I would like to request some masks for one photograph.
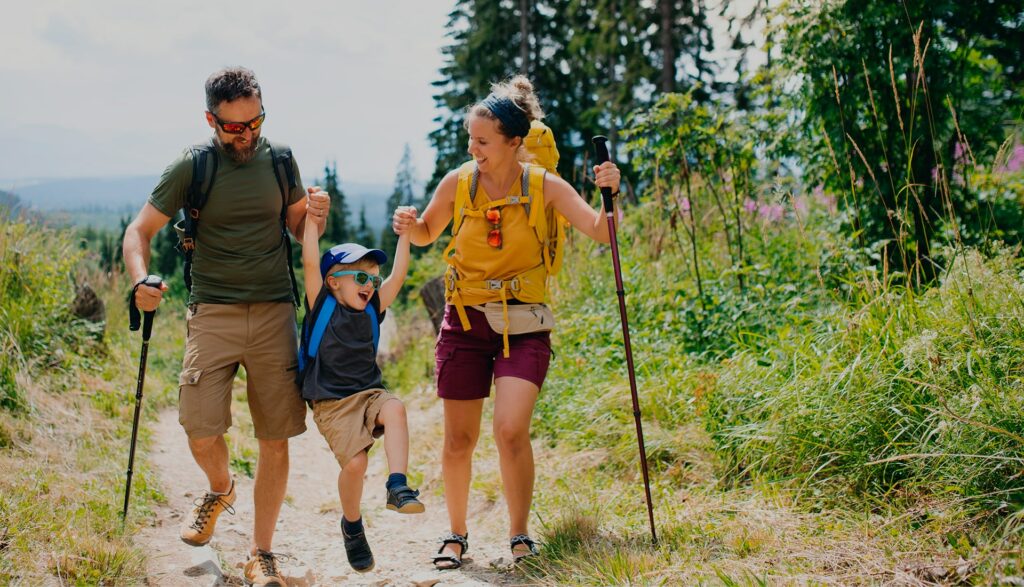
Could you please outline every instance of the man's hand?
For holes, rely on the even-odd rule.
[[[318,186],[309,186],[308,190],[306,217],[307,221],[312,220],[316,225],[321,234],[325,229],[330,206],[330,196]]]
[[[163,292],[168,290],[167,282],[162,282],[159,288],[139,284],[135,289],[135,301],[136,305],[140,311],[147,312],[155,311],[162,301]]]

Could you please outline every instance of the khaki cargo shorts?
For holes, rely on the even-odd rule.
[[[232,383],[240,364],[246,368],[247,398],[256,438],[266,440],[288,439],[305,431],[305,406],[295,381],[297,369],[297,338],[294,308],[289,301],[245,304],[198,304],[190,306],[187,316],[187,342],[179,384],[179,421],[190,438],[203,438],[223,435],[231,425],[231,395]]]
[[[370,389],[342,399],[318,400],[313,402],[313,416],[318,429],[327,441],[339,464],[343,467],[355,456],[371,447],[375,438],[379,438],[384,432],[383,427],[376,424],[377,418],[384,403],[398,397],[383,389]]]

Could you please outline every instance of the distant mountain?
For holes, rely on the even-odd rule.
[[[0,191],[0,218],[8,218],[16,216],[19,212],[22,206],[20,199],[14,194],[8,192]]]
[[[116,226],[122,216],[135,214],[141,207],[158,181],[158,176],[128,176],[121,177],[63,178],[48,178],[21,180],[0,180],[0,189],[17,196],[23,206],[27,206],[51,216],[56,216],[71,224],[101,228]],[[341,185],[346,197],[348,206],[353,216],[353,222],[357,221],[361,206],[365,204],[368,222],[378,231],[388,223],[386,201],[392,190],[391,185],[342,181]]]

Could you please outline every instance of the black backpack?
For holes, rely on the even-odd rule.
[[[218,163],[216,148],[212,140],[189,147],[192,158],[192,179],[188,189],[185,204],[182,209],[185,218],[174,225],[179,235],[178,247],[184,257],[184,281],[188,291],[192,291],[191,266],[196,243],[196,237],[202,209],[208,201],[217,171]],[[286,251],[294,303],[298,305],[299,298],[296,277],[291,263],[292,255],[291,239],[288,234],[286,222],[289,192],[297,185],[294,172],[292,150],[287,146],[270,143],[272,161],[275,177],[282,195],[282,205],[280,215],[281,234],[286,246]]]

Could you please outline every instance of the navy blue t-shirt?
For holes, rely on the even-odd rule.
[[[302,389],[303,399],[312,401],[330,399],[341,399],[369,389],[383,388],[382,373],[376,361],[376,351],[374,347],[372,317],[366,310],[357,311],[347,308],[339,303],[335,308],[323,335],[317,354],[303,382]],[[384,320],[386,312],[381,312],[379,295],[375,292],[370,301],[377,313],[378,326]],[[320,296],[331,295],[326,287],[321,291]],[[319,305],[319,299],[314,307]]]

